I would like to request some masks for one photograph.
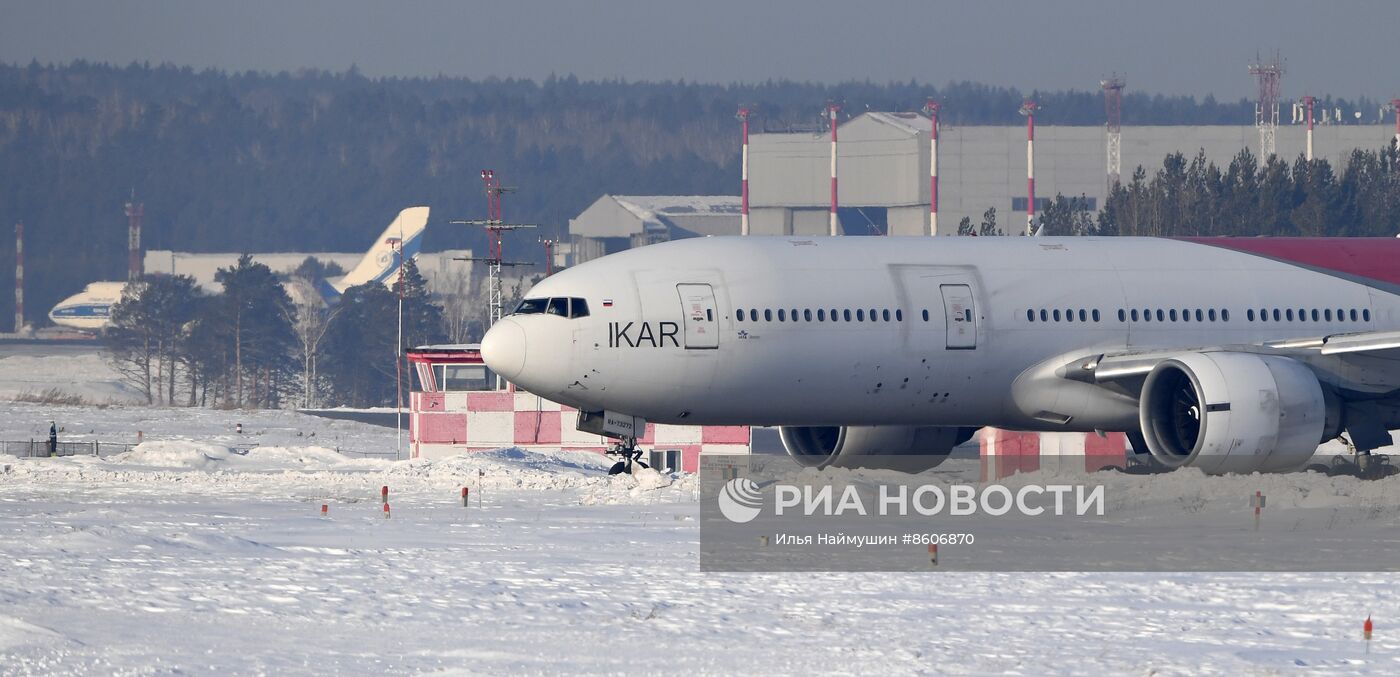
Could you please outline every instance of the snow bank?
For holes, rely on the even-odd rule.
[[[314,497],[370,497],[380,485],[390,486],[393,492],[454,492],[461,487],[490,491],[573,492],[585,504],[647,503],[693,499],[695,485],[652,470],[639,468],[636,475],[607,475],[615,459],[590,452],[537,451],[509,448],[439,459],[392,460],[377,458],[352,458],[324,446],[267,445],[248,449],[202,440],[178,439],[143,442],[131,451],[107,457],[69,457],[53,459],[16,459],[10,472],[26,476],[46,475],[56,480],[89,484],[118,483],[130,488],[174,482],[191,491]]]
[[[110,461],[114,463],[157,467],[203,469],[213,469],[227,462],[232,452],[227,446],[202,443],[184,440],[146,442],[136,446],[134,450],[111,457]]]
[[[0,616],[0,651],[7,651],[26,646],[50,644],[63,641],[63,636],[52,630],[35,625],[10,617]]]
[[[385,462],[372,459],[351,459],[329,448],[318,446],[260,446],[242,450],[223,445],[190,440],[163,440],[146,442],[136,446],[133,451],[112,456],[109,462],[121,465],[251,472],[266,471],[358,469],[379,467]]]

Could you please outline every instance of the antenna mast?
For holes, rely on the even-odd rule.
[[[490,301],[490,319],[491,325],[500,320],[503,315],[502,267],[528,266],[533,264],[526,262],[504,261],[502,257],[503,248],[502,239],[504,232],[513,230],[535,228],[534,224],[505,224],[502,218],[501,205],[501,194],[508,192],[514,192],[514,188],[502,186],[499,179],[495,177],[494,170],[483,169],[481,175],[488,202],[488,220],[462,220],[452,221],[453,224],[483,226],[488,234],[490,244],[488,257],[459,257],[454,260],[471,261],[482,261],[488,263],[488,285]]]
[[[1121,124],[1122,94],[1126,83],[1125,78],[1115,74],[1100,82],[1104,95],[1106,122],[1106,162],[1107,184],[1110,192],[1121,180]]]
[[[131,199],[124,206],[124,212],[128,219],[129,251],[129,260],[128,281],[138,281],[144,274],[144,263],[141,245],[141,234],[144,211],[144,205],[135,201],[134,188],[131,193]]]
[[[1279,119],[1278,103],[1281,77],[1285,70],[1277,51],[1271,62],[1265,63],[1256,55],[1256,63],[1249,66],[1249,73],[1256,77],[1258,88],[1258,97],[1256,105],[1256,124],[1260,137],[1260,162],[1267,162],[1270,157],[1276,154],[1275,149],[1276,131]]]

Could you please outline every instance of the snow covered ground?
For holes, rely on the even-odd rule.
[[[1400,599],[1389,574],[705,574],[698,571],[695,480],[651,474],[608,478],[604,459],[588,454],[536,454],[511,449],[428,463],[357,456],[394,450],[393,430],[288,413],[0,404],[0,439],[39,433],[56,419],[73,435],[132,439],[140,429],[147,443],[129,454],[104,458],[0,459],[0,674],[186,674],[619,673],[993,673],[1266,673],[1300,668],[1335,673],[1400,671]],[[1292,483],[1324,483],[1327,491],[1347,491],[1346,479],[1301,476]],[[1367,653],[1360,626],[1368,612],[1377,619],[1376,639]],[[383,518],[378,488],[390,486],[391,519]],[[462,485],[474,491],[470,509],[459,504]]]
[[[138,398],[136,391],[121,381],[120,376],[97,349],[90,346],[8,344],[0,346],[0,400],[10,400],[22,395],[36,395],[52,389],[98,404],[113,402],[135,402]]]

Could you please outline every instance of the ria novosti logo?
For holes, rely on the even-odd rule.
[[[731,522],[742,524],[752,521],[763,511],[762,488],[774,484],[774,510],[776,516],[795,513],[806,517],[942,515],[960,516],[983,515],[998,517],[1011,513],[1024,516],[1057,515],[1105,515],[1105,486],[1061,485],[1024,485],[1013,492],[1008,486],[995,484],[980,486],[954,484],[945,488],[937,485],[910,486],[898,485],[878,485],[862,493],[855,485],[847,485],[838,491],[832,486],[789,485],[770,481],[759,484],[748,478],[735,478],[726,482],[715,497],[722,515]]]
[[[759,485],[747,478],[736,478],[728,481],[721,489],[717,497],[717,503],[722,515],[730,521],[740,524],[750,522],[758,516],[761,510],[762,502]]]

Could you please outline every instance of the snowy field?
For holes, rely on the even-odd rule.
[[[23,395],[36,395],[55,389],[95,404],[134,402],[139,399],[138,392],[122,382],[120,376],[101,353],[94,347],[79,345],[0,344],[0,400],[10,400]]]
[[[73,434],[117,441],[143,431],[146,444],[129,454],[105,458],[0,459],[0,558],[0,674],[107,674],[700,673],[1012,673],[1140,674],[1320,672],[1392,674],[1400,670],[1395,618],[1400,618],[1400,597],[1387,574],[703,574],[698,571],[695,481],[656,474],[608,478],[604,460],[589,454],[545,455],[506,450],[435,462],[350,457],[336,452],[383,453],[394,448],[394,431],[291,413],[0,404],[0,439],[38,433],[54,418]],[[1297,475],[1287,486],[1346,492],[1352,480]],[[1369,654],[1359,630],[1368,612],[1378,620]],[[1246,479],[1226,480],[1211,491],[1245,492]],[[380,486],[390,486],[391,519],[382,517]],[[460,487],[473,487],[472,507],[460,506]],[[246,456],[229,449],[252,444]]]

